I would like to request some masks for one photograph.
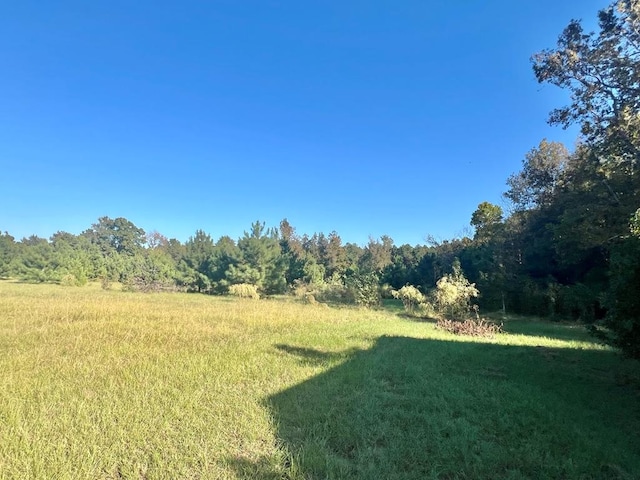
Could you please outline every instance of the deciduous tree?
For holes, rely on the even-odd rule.
[[[618,0],[598,13],[599,32],[585,32],[579,20],[572,20],[560,36],[555,49],[546,49],[532,57],[534,72],[539,82],[553,84],[571,92],[571,104],[553,110],[550,116],[550,123],[567,127],[575,122],[579,124],[585,140],[590,146],[608,157],[614,156],[636,165],[640,152],[640,120],[638,116],[640,105],[640,3],[636,0]]]

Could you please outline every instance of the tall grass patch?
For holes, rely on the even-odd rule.
[[[638,365],[621,359],[612,350],[595,344],[582,330],[532,321],[505,322],[504,332],[491,339],[455,336],[434,328],[432,323],[412,320],[388,311],[351,308],[331,308],[279,299],[258,300],[173,293],[148,294],[81,288],[0,282],[0,478],[221,478],[632,478],[640,471]]]

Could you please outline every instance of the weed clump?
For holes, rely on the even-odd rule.
[[[436,326],[441,329],[457,335],[465,335],[483,337],[493,337],[495,334],[502,333],[502,324],[498,325],[492,322],[481,319],[467,319],[463,321],[443,318],[437,321]]]

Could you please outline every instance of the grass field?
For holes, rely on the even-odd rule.
[[[640,370],[637,362],[622,360],[615,352],[594,343],[580,327],[521,319],[504,322],[507,333],[488,340],[455,337],[437,330],[431,322],[412,320],[392,310],[373,311],[299,304],[285,299],[256,301],[183,294],[147,294],[0,282],[0,479],[230,479],[241,478],[276,479],[330,478],[341,479],[640,479]]]

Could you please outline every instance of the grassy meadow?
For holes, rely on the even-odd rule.
[[[580,326],[521,319],[505,320],[505,333],[488,340],[459,337],[437,330],[432,322],[409,318],[393,308],[378,311],[299,304],[294,299],[246,300],[190,294],[142,294],[86,288],[0,282],[0,479],[521,479],[640,479],[640,370],[638,363],[621,359],[616,352],[595,343]]]

